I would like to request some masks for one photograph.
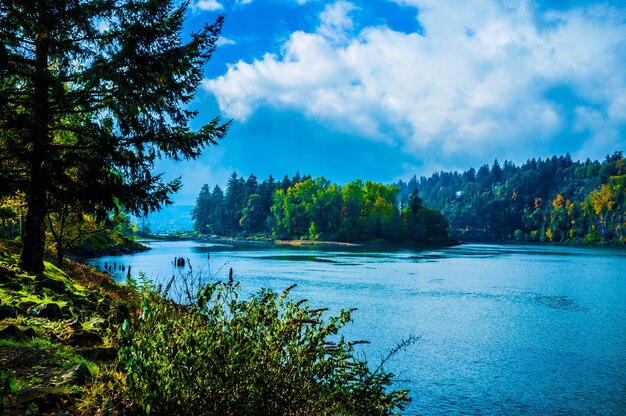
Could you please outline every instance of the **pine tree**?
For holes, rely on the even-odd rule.
[[[503,177],[503,171],[497,159],[495,159],[491,168],[491,177],[493,182],[497,184],[497,183],[502,181]]]
[[[209,231],[212,233],[221,235],[224,234],[225,215],[224,200],[224,193],[220,187],[217,184],[214,188],[210,198],[209,205]]]
[[[208,233],[210,221],[210,212],[211,192],[209,186],[206,184],[202,186],[200,193],[196,199],[196,203],[191,215],[194,223],[194,229],[199,232],[204,234]]]
[[[225,214],[225,228],[227,232],[237,234],[240,230],[240,221],[246,201],[246,195],[245,180],[239,177],[234,171],[227,183],[224,202]]]
[[[72,204],[84,211],[98,210],[101,214],[115,210],[118,204],[137,214],[146,213],[170,202],[169,195],[180,188],[180,179],[166,182],[151,173],[156,158],[188,159],[197,157],[206,145],[214,144],[226,134],[228,126],[216,118],[196,131],[189,128],[189,122],[198,113],[186,108],[202,79],[203,67],[214,51],[223,22],[223,16],[183,41],[181,35],[187,4],[169,0],[3,0],[0,4],[0,163],[5,182],[0,190],[8,192],[24,191],[27,196],[27,212],[22,236],[23,246],[19,265],[25,270],[43,271],[44,223],[51,199]]]

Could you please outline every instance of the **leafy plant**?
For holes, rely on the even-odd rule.
[[[125,384],[130,398],[147,414],[208,415],[276,415],[285,414],[386,415],[402,409],[409,400],[407,390],[389,390],[394,375],[383,370],[385,359],[375,371],[370,370],[367,362],[356,357],[355,345],[360,342],[349,342],[338,333],[351,319],[351,310],[343,310],[337,315],[324,320],[325,309],[312,309],[305,299],[296,302],[289,294],[292,286],[280,294],[266,288],[246,300],[239,299],[239,284],[232,280],[232,269],[229,280],[212,282],[202,287],[193,306],[185,307],[166,299],[165,295],[149,288],[145,290],[142,311],[135,323],[126,321],[119,330],[122,346],[119,356],[121,369],[126,373]],[[415,339],[411,338],[393,350],[392,355]]]

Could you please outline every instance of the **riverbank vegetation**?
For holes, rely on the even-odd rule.
[[[393,375],[380,366],[372,370],[368,363],[358,357],[357,348],[362,341],[350,342],[341,335],[342,327],[351,321],[351,311],[343,310],[335,317],[325,317],[325,309],[314,309],[304,300],[293,299],[288,288],[281,293],[263,290],[247,299],[242,298],[232,273],[223,282],[187,272],[160,288],[146,282],[127,281],[125,285],[115,284],[109,276],[67,259],[64,265],[65,272],[46,262],[43,274],[26,273],[17,267],[19,246],[14,243],[0,242],[0,414],[11,415],[23,414],[128,415],[290,414],[387,415],[400,411],[409,400],[407,390],[391,390]],[[416,340],[411,338],[391,350],[392,354]]]
[[[357,180],[343,186],[339,186],[322,177],[314,179],[308,176],[302,177],[298,174],[292,178],[287,177],[277,182],[271,177],[261,182],[253,175],[245,179],[232,174],[224,192],[218,185],[212,189],[207,185],[203,185],[192,214],[196,231],[202,234],[211,234],[237,236],[246,235],[261,235],[281,239],[326,240],[348,242],[364,242],[373,241],[447,244],[452,241],[448,234],[448,225],[440,211],[424,206],[417,192],[412,193],[403,204],[399,203],[399,188],[368,181]]]
[[[442,211],[450,223],[453,235],[461,240],[605,243],[626,244],[626,160],[622,152],[616,152],[601,161],[573,161],[569,155],[564,156],[530,160],[520,166],[506,160],[501,166],[496,159],[491,166],[484,165],[477,170],[472,168],[464,172],[437,172],[429,177],[413,178],[407,182],[400,181],[396,185],[400,190],[400,197],[405,200],[417,189],[426,203]]]
[[[45,233],[46,249],[55,253],[56,257],[54,262],[56,266],[62,268],[64,258],[68,256],[76,259],[111,255],[128,254],[148,250],[148,247],[136,242],[137,225],[131,222],[131,217],[123,212],[122,208],[118,207],[116,212],[99,219],[93,214],[76,211],[52,211],[48,213],[44,222],[46,228]],[[0,199],[0,239],[13,240],[19,241],[24,219],[26,215],[26,203],[22,194],[8,198]]]

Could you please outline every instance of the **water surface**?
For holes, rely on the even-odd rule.
[[[94,259],[90,262],[102,270],[105,263],[130,266],[135,277],[140,270],[155,281],[165,281],[172,276],[174,256],[181,256],[189,260],[193,268],[223,279],[231,268],[247,294],[266,286],[281,290],[295,283],[294,297],[307,299],[315,307],[328,307],[333,311],[355,307],[354,322],[345,332],[351,339],[368,339],[372,344],[363,347],[363,353],[374,364],[399,341],[412,334],[421,337],[418,342],[392,360],[386,368],[398,375],[397,387],[411,388],[413,401],[405,414],[530,414],[547,415],[578,414],[623,415],[626,409],[626,251],[615,249],[498,245],[464,245],[450,248],[420,251],[400,250],[387,251],[274,247],[178,241],[149,243],[154,250],[133,255]]]

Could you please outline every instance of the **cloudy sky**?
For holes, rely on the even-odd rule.
[[[599,158],[626,147],[626,7],[622,1],[426,0],[317,1],[309,0],[192,0],[187,30],[191,30],[225,12],[226,22],[218,51],[206,68],[205,79],[192,106],[200,111],[196,127],[219,115],[234,122],[227,138],[196,161],[180,163],[166,162],[157,167],[171,177],[183,175],[184,189],[174,198],[178,204],[192,204],[203,183],[223,185],[232,171],[245,176],[253,173],[261,178],[299,173],[326,177],[341,184],[357,178],[386,182],[441,170],[463,169],[506,158],[520,164],[528,158],[570,153],[575,159]]]

